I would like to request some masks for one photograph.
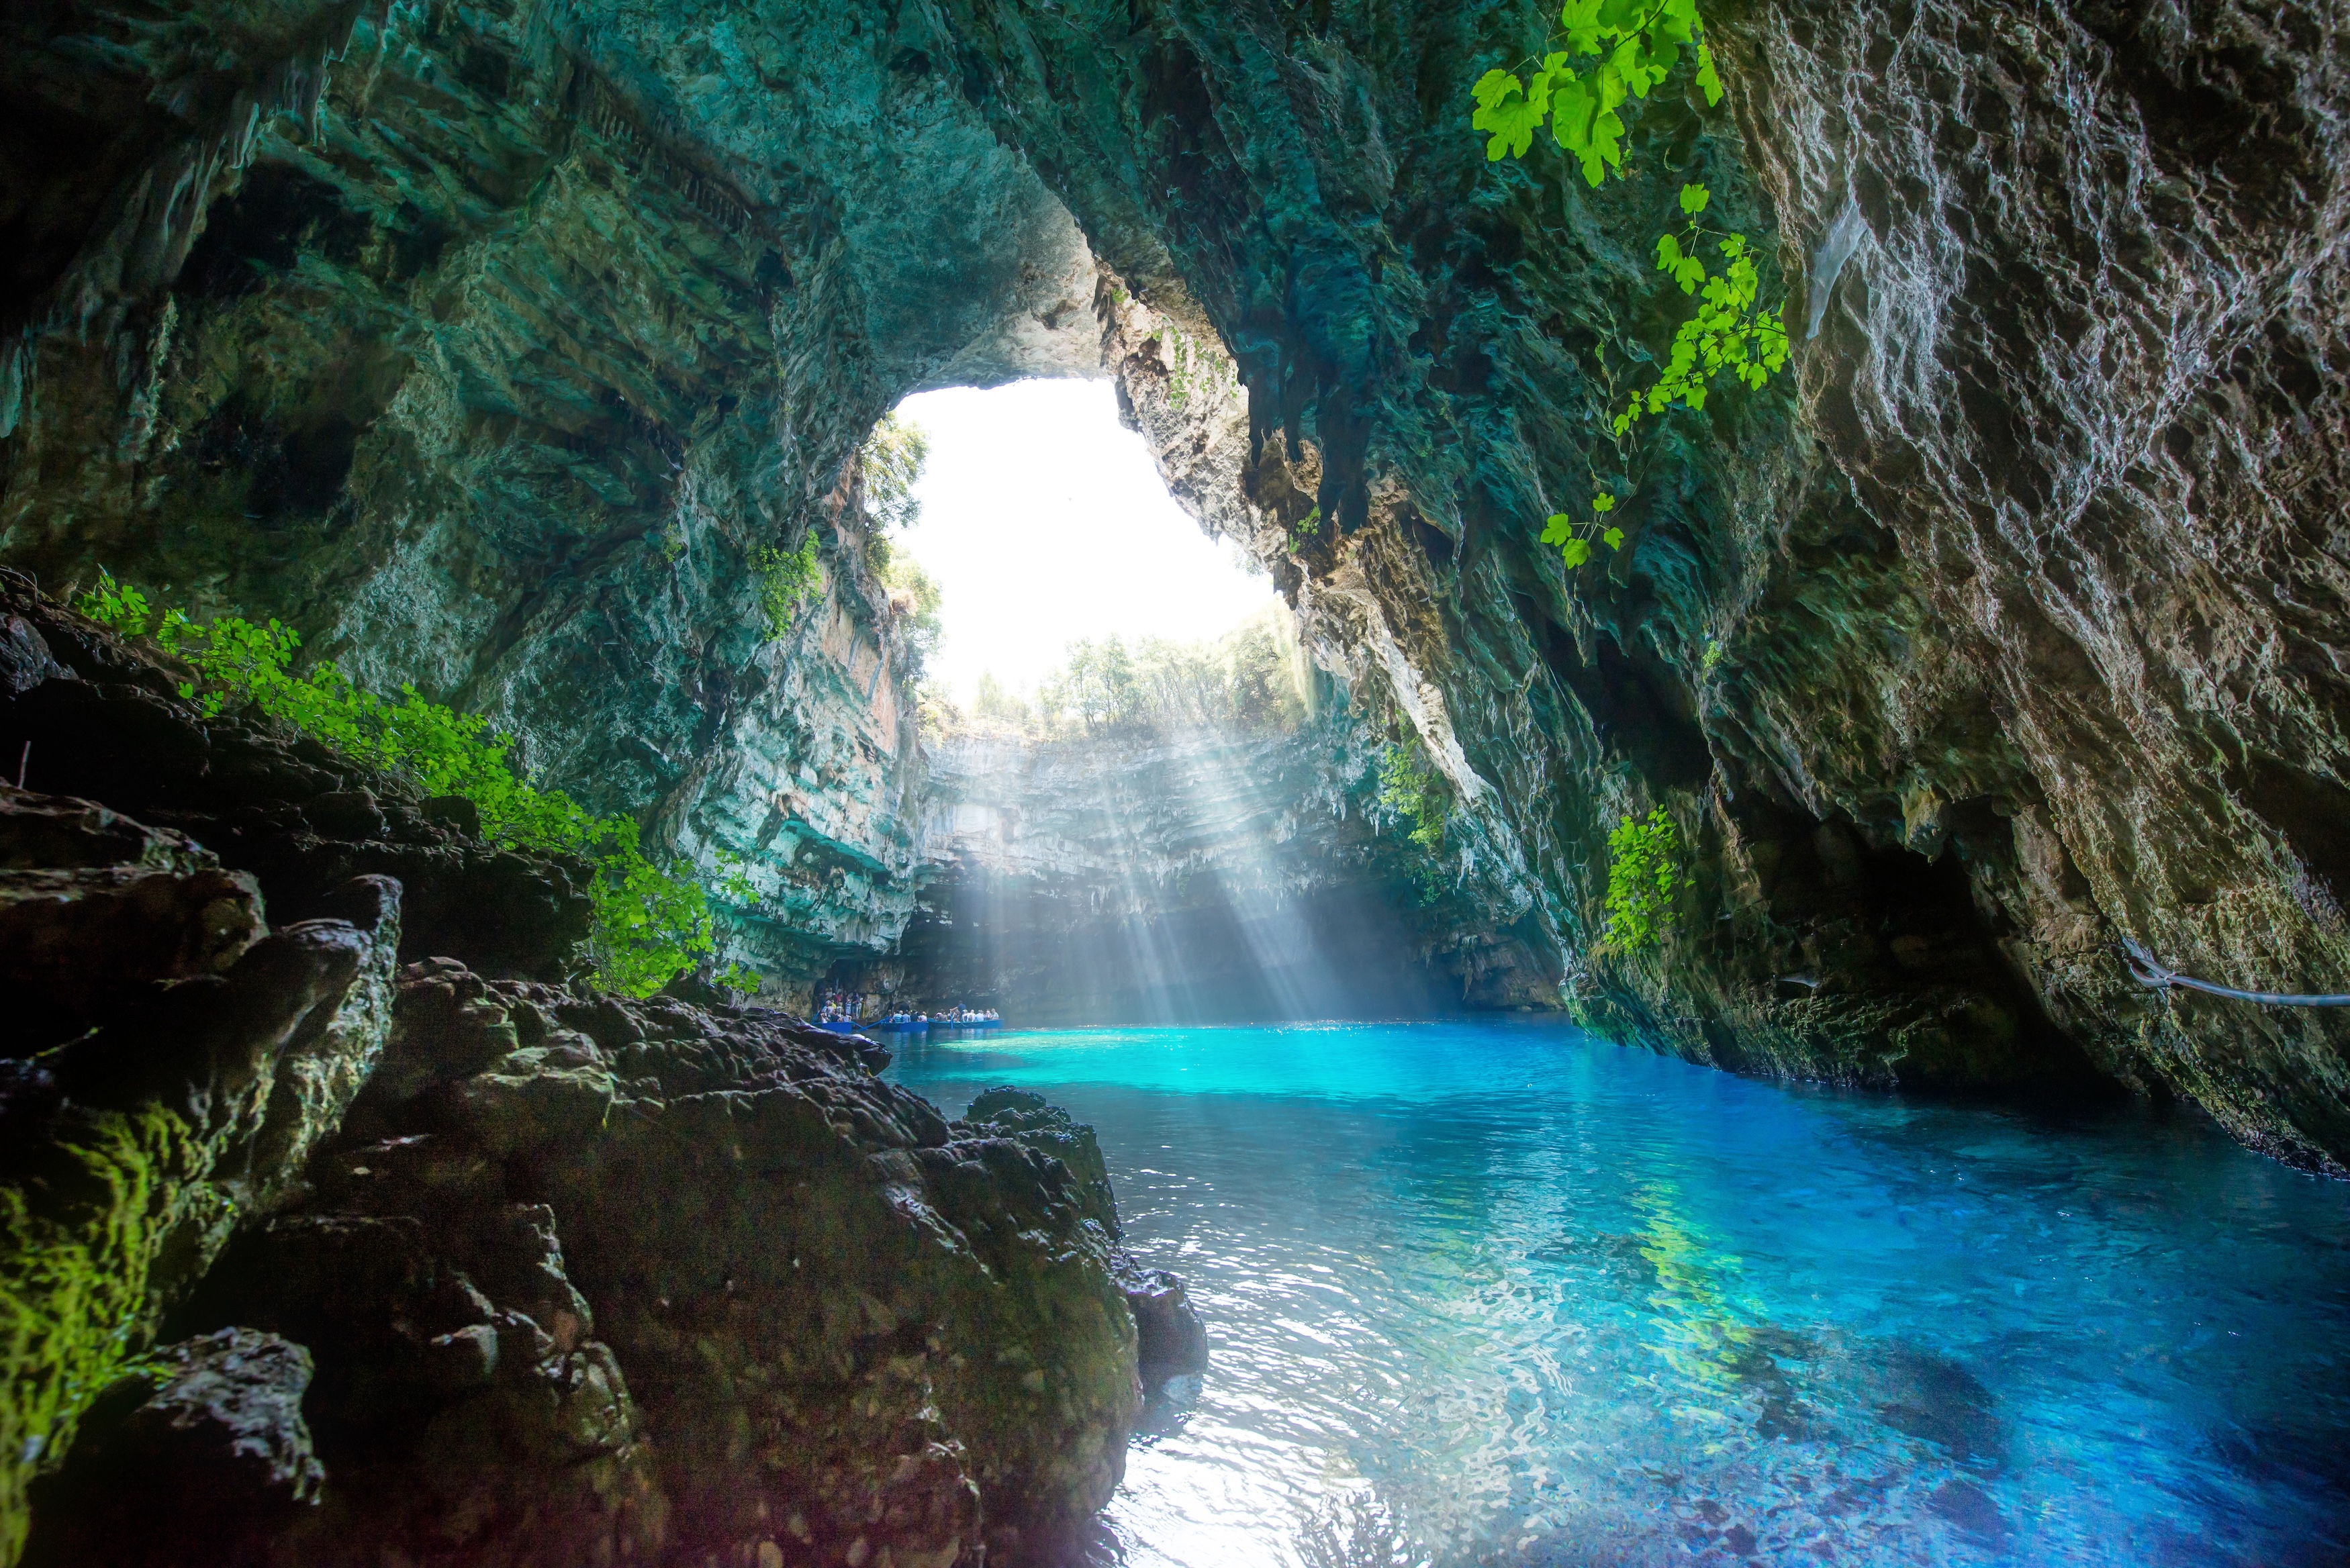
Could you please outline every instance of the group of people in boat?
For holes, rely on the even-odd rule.
[[[882,1029],[987,1028],[1000,1026],[1002,1014],[996,1010],[954,1006],[920,1012],[882,1012],[878,999],[867,993],[827,991],[819,993],[816,1023],[823,1026],[839,1028],[870,1027]]]

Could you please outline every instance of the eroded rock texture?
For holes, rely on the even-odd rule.
[[[2339,732],[2340,81],[2334,10],[2066,8],[2023,21],[1995,6],[1770,7],[1715,19],[1734,78],[1729,122],[1670,96],[1643,111],[1629,180],[1587,194],[1541,161],[1486,171],[1461,124],[1464,84],[1535,41],[1534,8],[1335,6],[1263,13],[972,8],[948,23],[1003,133],[1036,157],[1108,263],[1148,289],[1171,274],[1235,355],[1251,396],[1257,503],[1293,518],[1310,497],[1346,535],[1297,552],[1315,591],[1346,591],[1357,628],[1333,639],[1365,675],[1379,670],[1487,838],[1465,871],[1493,908],[1538,919],[1592,1011],[1723,1064],[1872,1082],[2012,1085],[2106,1073],[2189,1092],[2261,1147],[2323,1165],[2346,1147],[2339,1019],[2148,1001],[2125,980],[2111,943],[2126,931],[2236,983],[2335,990],[2349,957],[2334,904]],[[1680,418],[1632,462],[1596,440],[1594,348],[1663,342],[1675,309],[1641,256],[1682,178],[1706,179],[1728,227],[1775,228],[1794,314],[1824,306],[1792,393],[1721,399],[1704,419]],[[1594,959],[1598,834],[1653,801],[1668,805],[1699,857],[1680,935],[1653,961]],[[1568,583],[1532,533],[1589,483],[1633,485],[1627,554]]]
[[[1422,947],[1469,954],[1473,1001],[1570,1000],[1592,1017],[1722,1065],[1862,1083],[2015,1089],[2101,1076],[2191,1096],[2259,1147],[2334,1169],[2350,1148],[2340,1018],[2147,998],[2113,954],[2126,933],[2181,968],[2261,988],[2344,989],[2340,589],[2342,24],[2338,7],[1765,4],[1711,16],[1732,97],[1710,114],[1677,83],[1640,109],[1625,180],[1588,192],[1547,154],[1493,167],[1467,125],[1467,84],[1538,45],[1547,15],[1535,4],[1204,5],[1182,0],[833,7],[585,3],[536,9],[193,6],[160,30],[94,4],[12,17],[5,80],[57,155],[11,143],[20,305],[7,321],[5,552],[58,579],[108,558],[186,597],[291,614],[319,650],[500,715],[552,776],[692,854],[750,853],[763,901],[737,921],[737,947],[782,973],[887,943],[914,906],[921,784],[887,606],[866,571],[851,452],[879,410],[916,387],[1095,367],[1115,376],[1180,497],[1265,556],[1364,714],[1409,728],[1446,775],[1457,811],[1439,871],[1473,918],[1426,917]],[[1715,222],[1762,242],[1804,337],[1792,376],[1614,445],[1600,422],[1688,308],[1649,258],[1684,179],[1711,184]],[[1607,829],[1659,804],[1679,824],[1695,883],[1662,951],[1629,960],[1599,945]],[[764,635],[750,560],[814,527],[827,543],[827,595],[780,643]],[[1537,533],[1598,484],[1625,493],[1626,551],[1570,575]]]

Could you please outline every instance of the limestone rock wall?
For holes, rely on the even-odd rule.
[[[1552,159],[1489,168],[1466,124],[1465,85],[1539,42],[1539,7],[1332,5],[1236,13],[1172,5],[941,7],[972,100],[1035,159],[1120,275],[1182,297],[1217,328],[1249,391],[1256,498],[1292,518],[1311,500],[1341,533],[1295,553],[1310,576],[1368,610],[1341,644],[1380,666],[1487,842],[1471,877],[1497,915],[1526,911],[1589,1013],[1722,1064],[1865,1082],[2012,1085],[2105,1074],[2193,1096],[2252,1143],[2321,1166],[2345,1147],[2339,1019],[2150,1001],[2126,979],[2113,944],[2126,932],[2236,984],[2338,990],[2346,963],[2332,895],[2338,782],[2339,500],[2340,14],[2331,7],[2064,7],[2025,23],[1999,6],[1767,6],[1714,19],[1733,95],[1722,115],[1668,92],[1640,112],[1627,180],[1587,192]],[[1789,383],[1680,418],[1636,452],[1600,440],[1606,384],[1592,350],[1668,339],[1677,300],[1644,256],[1682,179],[1706,180],[1722,226],[1773,234],[1793,317],[1823,317]],[[1661,802],[1696,850],[1680,933],[1653,960],[1607,957],[1594,919],[1607,826]],[[1594,483],[1628,493],[1627,552],[1570,580],[1534,535]]]
[[[5,318],[0,556],[59,589],[107,566],[170,603],[281,618],[359,680],[390,691],[408,681],[512,730],[526,764],[597,808],[638,813],[657,844],[751,859],[761,902],[729,923],[736,952],[787,974],[839,949],[886,943],[910,909],[914,770],[904,650],[867,562],[854,452],[879,414],[916,386],[1098,369],[1092,257],[1068,215],[949,89],[892,69],[888,47],[854,14],[801,18],[822,34],[722,36],[666,7],[580,13],[527,5],[189,9],[168,29],[102,4],[12,16],[2,74],[27,112],[11,159],[12,223],[35,240]],[[823,587],[781,639],[771,636],[754,561],[814,531],[823,546]],[[59,145],[87,151],[89,166],[57,167]]]

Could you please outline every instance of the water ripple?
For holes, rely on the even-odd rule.
[[[2060,1118],[1771,1087],[1601,1044],[1560,1026],[1445,1025],[1062,1032],[915,1049],[893,1075],[952,1110],[994,1082],[1038,1088],[1097,1127],[1137,1251],[1189,1276],[1212,1332],[1212,1369],[1149,1411],[1108,1520],[1105,1561],[1137,1567],[1692,1563],[2142,1564],[2314,1568],[2350,1558],[2350,1192],[2249,1156],[2191,1116],[2132,1111]]]

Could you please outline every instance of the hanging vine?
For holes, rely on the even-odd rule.
[[[1689,58],[1708,107],[1718,107],[1724,96],[1694,0],[1566,0],[1544,53],[1513,70],[1489,70],[1473,87],[1472,129],[1486,134],[1488,161],[1525,157],[1544,126],[1592,187],[1625,173],[1626,106],[1646,99]],[[1619,445],[1641,421],[1678,407],[1701,412],[1712,386],[1724,376],[1758,391],[1788,362],[1788,338],[1780,311],[1760,307],[1762,283],[1753,247],[1743,234],[1703,227],[1699,219],[1711,200],[1706,185],[1690,182],[1679,193],[1682,227],[1662,234],[1656,243],[1657,267],[1700,302],[1697,312],[1680,324],[1653,384],[1623,389],[1604,347],[1595,352],[1607,399],[1608,429]],[[1588,518],[1558,512],[1547,517],[1541,536],[1572,569],[1589,561],[1597,544],[1619,551],[1626,536],[1612,514],[1620,497],[1595,483]],[[1710,244],[1719,260],[1711,267],[1701,253]]]

